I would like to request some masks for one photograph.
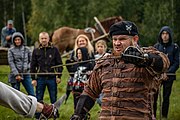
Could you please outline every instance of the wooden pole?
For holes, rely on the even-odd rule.
[[[107,34],[105,30],[98,19],[96,18],[98,17],[94,17],[94,19],[101,29],[103,33],[103,34]]]
[[[25,45],[27,45],[27,39],[26,26],[25,20],[24,9],[23,2],[22,1],[24,0],[21,0],[21,4],[22,14],[23,28],[25,41]]]

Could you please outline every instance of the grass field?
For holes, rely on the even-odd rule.
[[[178,80],[174,81],[172,93],[170,102],[169,119],[167,120],[179,120],[180,118],[180,70],[178,70],[177,75],[177,79]],[[32,120],[35,118],[25,118],[22,116],[18,115],[11,110],[4,107],[0,106],[0,120]],[[59,111],[60,111],[60,118],[57,120],[69,120],[70,117],[73,113],[73,101],[72,94],[71,94],[67,102],[67,103],[62,105]],[[65,93],[66,89],[66,83],[69,76],[68,71],[67,73],[66,67],[63,72],[62,81],[62,83],[58,85],[58,97],[59,97]],[[5,65],[1,65],[0,68],[0,80],[5,83],[8,84],[7,79],[7,73],[9,73],[9,67]],[[97,120],[98,118],[98,112],[100,111],[100,107],[96,104],[95,105],[91,111],[91,120]],[[48,103],[50,103],[49,96],[48,92],[46,91],[44,98],[44,101]],[[22,90],[25,94],[26,93],[23,87],[21,87],[21,92]],[[157,113],[159,117],[159,112],[160,111],[157,111],[158,113]]]

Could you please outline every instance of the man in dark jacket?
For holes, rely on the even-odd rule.
[[[171,27],[165,26],[163,27],[162,27],[159,33],[158,39],[158,43],[157,43],[153,46],[158,49],[160,51],[164,53],[168,56],[170,62],[170,66],[167,72],[168,78],[167,80],[162,82],[163,90],[163,97],[162,110],[162,114],[163,118],[167,118],[168,117],[169,101],[172,88],[173,82],[176,78],[175,72],[176,72],[179,67],[179,46],[175,43],[173,43],[173,39],[172,32],[170,28]],[[154,108],[155,114],[156,115],[157,104],[158,92],[155,96]]]
[[[47,86],[49,92],[50,98],[52,105],[57,99],[57,84],[61,82],[61,74],[52,74],[55,73],[62,73],[64,67],[52,68],[52,66],[60,65],[62,64],[62,60],[60,56],[60,54],[57,48],[52,45],[49,41],[49,34],[46,32],[42,32],[39,34],[39,38],[40,44],[38,48],[34,49],[32,56],[31,69],[31,73],[39,73],[37,76],[37,78],[35,78],[35,75],[32,75],[32,83],[35,87],[36,85],[36,96],[38,101],[42,101],[46,87]]]

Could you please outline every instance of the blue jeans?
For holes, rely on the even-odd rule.
[[[13,83],[11,84],[13,88],[14,88],[20,91],[20,83],[22,83],[28,94],[29,95],[35,96],[34,91],[34,89],[31,83],[32,79],[31,81],[31,76],[29,75],[23,75],[23,80],[21,82]]]
[[[46,87],[47,86],[50,97],[50,100],[53,105],[54,101],[55,103],[57,99],[57,88],[56,77],[49,78],[47,77],[38,77],[37,81],[36,92],[36,97],[38,101],[43,101],[44,94]]]
[[[57,88],[56,77],[50,77],[52,78],[44,77],[38,77],[37,81],[36,92],[36,97],[38,102],[44,101],[43,100],[44,94],[46,87],[47,86],[50,97],[50,100],[52,104],[56,102],[57,98]],[[39,119],[40,115],[40,113],[36,113],[35,116],[36,119]]]

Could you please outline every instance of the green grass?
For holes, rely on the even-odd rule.
[[[180,79],[180,70],[178,70],[177,75],[177,80],[175,81],[174,82],[171,96],[169,114],[169,120],[179,120],[180,116]],[[4,107],[0,106],[0,120],[33,120],[33,118],[25,118],[22,116],[18,115],[13,111]],[[66,104],[63,104],[60,109],[60,116],[59,120],[69,120],[70,117],[73,113],[73,99],[72,94],[71,94]],[[58,97],[59,97],[65,93],[66,89],[66,83],[69,76],[68,72],[67,71],[65,67],[64,69],[62,79],[62,84],[61,82],[58,86]],[[9,71],[9,66],[3,65],[1,65],[0,68],[0,80],[5,83],[8,84],[7,79],[7,74],[1,74],[4,73],[8,73]],[[97,120],[98,118],[98,112],[100,111],[100,107],[96,104],[95,105],[91,111],[91,120]],[[46,90],[45,94],[44,99],[45,102],[50,103],[49,96],[48,92]],[[26,93],[24,87],[21,87],[21,91],[25,93]],[[159,115],[159,111],[157,111],[158,117]]]
[[[59,111],[60,113],[60,118],[57,120],[69,120],[74,111],[73,110],[73,98],[71,93],[70,95],[66,103],[67,104],[62,104]],[[33,120],[33,118],[25,118],[22,116],[18,115],[13,111],[7,108],[0,106],[0,120]],[[66,83],[69,77],[69,75],[65,66],[64,69],[62,77],[62,81],[58,86],[58,98],[60,98],[64,93],[65,95],[66,89]],[[0,65],[0,81],[5,83],[9,85],[10,85],[7,81],[7,74],[10,71],[9,66],[4,65]],[[96,103],[94,107],[91,111],[91,119],[93,120],[97,120],[98,112],[100,109],[98,105]],[[46,103],[50,103],[49,94],[47,90],[46,90],[44,98],[44,100]],[[27,94],[23,86],[21,84],[21,91]]]

